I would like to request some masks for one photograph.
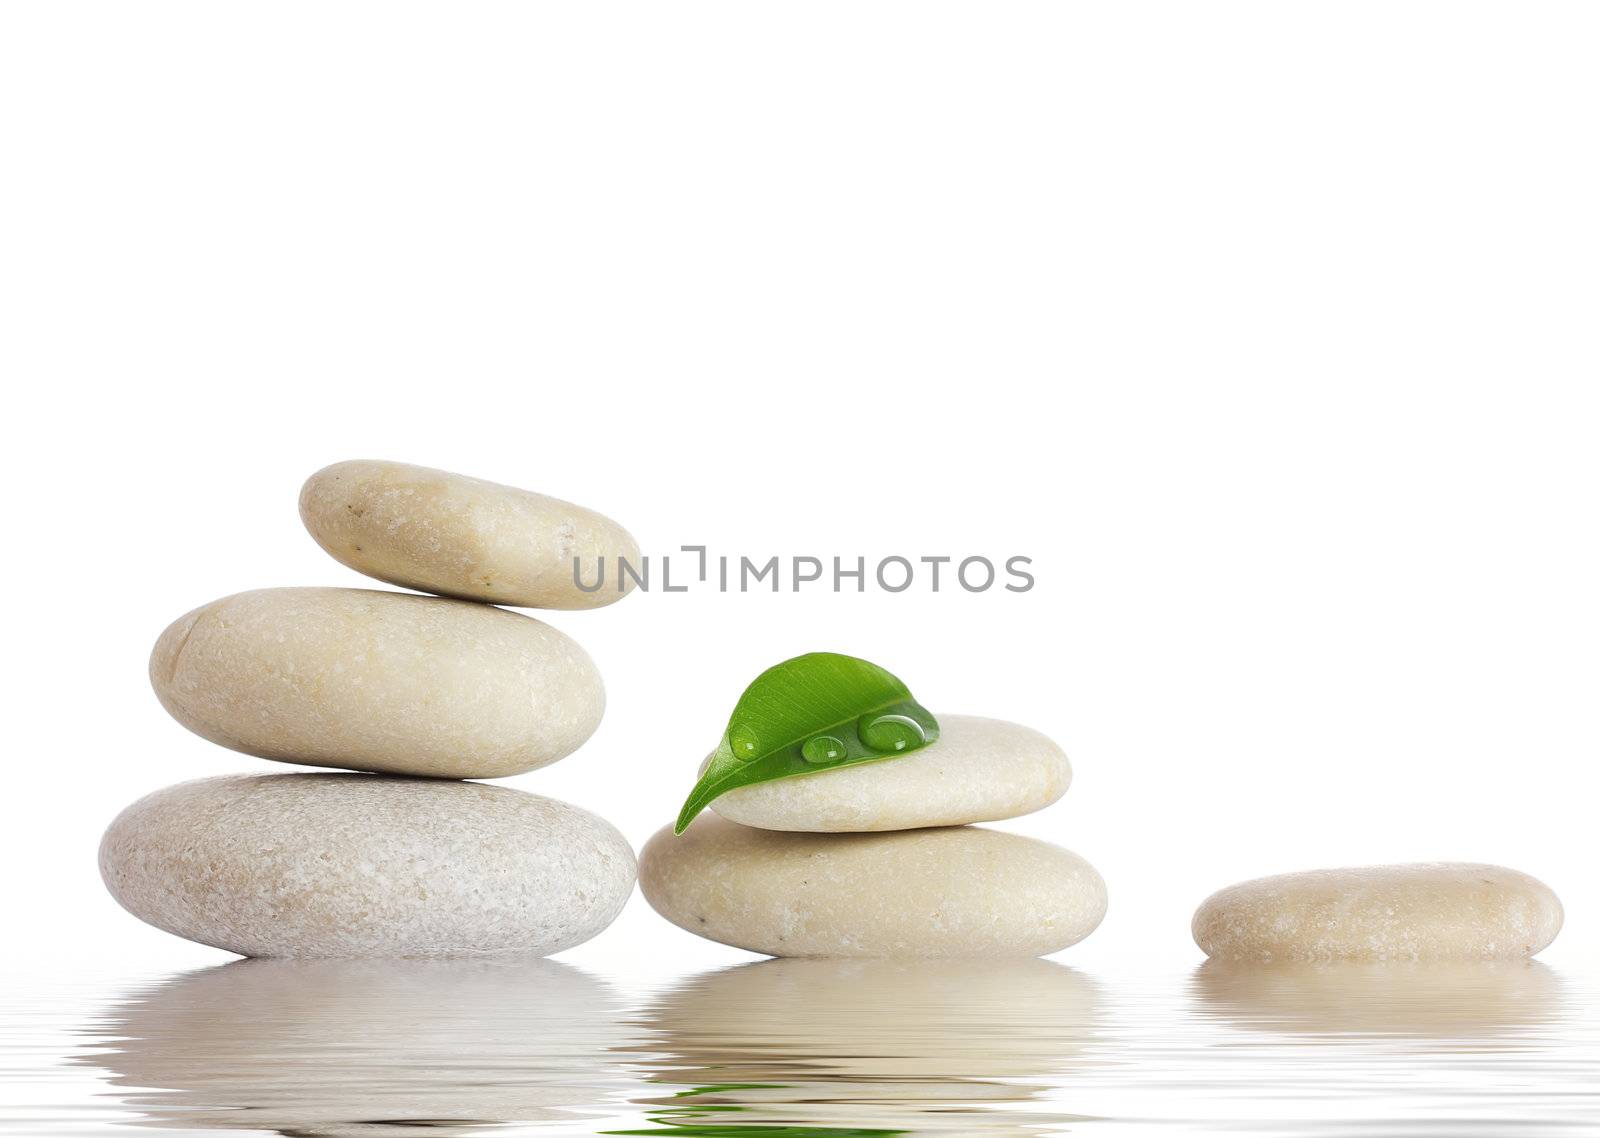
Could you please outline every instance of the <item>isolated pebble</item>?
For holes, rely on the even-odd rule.
[[[347,774],[223,776],[179,784],[138,800],[115,819],[100,844],[100,871],[112,895],[136,917],[176,935],[251,957],[433,957],[554,953],[584,942],[612,923],[632,891],[636,866],[629,844],[605,821],[569,804],[511,789],[472,783]]]
[[[150,658],[150,678],[161,703],[184,726],[217,744],[264,758],[310,765],[451,778],[491,778],[517,774],[557,761],[574,751],[596,730],[604,709],[604,689],[592,661],[572,639],[532,617],[462,601],[378,591],[326,588],[284,588],[241,593],[213,602],[178,619],[160,636]]]
[[[624,1022],[624,1005],[609,985],[556,960],[516,956],[463,960],[240,960],[170,978],[131,991],[100,1012],[96,1031],[105,1042],[79,1061],[107,1072],[124,1106],[140,1111],[146,1124],[180,1132],[280,1134],[322,1138],[463,1138],[534,1123],[560,1123],[567,1134],[585,1117],[623,1113],[627,1071],[621,1051],[635,1040]]]
[[[310,476],[300,494],[300,514],[311,535],[334,559],[370,577],[422,591],[492,603],[554,609],[592,609],[615,602],[632,586],[632,578],[619,578],[618,558],[639,569],[639,548],[628,532],[609,518],[569,502],[520,489],[434,469],[389,461],[360,460],[337,463]],[[589,592],[575,585],[574,559],[578,581],[594,586],[604,570],[603,585]]]
[[[1521,958],[1538,953],[1555,938],[1564,920],[1561,904],[1549,887],[1525,874],[1498,866],[1460,863],[1428,863],[1315,871],[1262,878],[1231,886],[1209,897],[1195,913],[1192,929],[1196,944],[1211,957],[1238,960],[1373,960]]]
[[[999,720],[969,716],[940,715],[937,742],[901,757],[745,786],[726,793],[712,803],[711,809],[731,821],[772,830],[823,832],[865,832],[954,825],[1018,817],[1045,808],[1066,793],[1072,774],[1066,755],[1047,737],[1026,727]]]
[[[648,902],[667,920],[708,939],[775,956],[1033,956],[1054,952],[1082,940],[1098,925],[1106,909],[1106,890],[1100,875],[1078,855],[1031,838],[971,827],[912,830],[878,834],[800,834],[745,827],[713,815],[702,815],[683,835],[674,837],[670,825],[654,835],[641,854],[640,883]]]

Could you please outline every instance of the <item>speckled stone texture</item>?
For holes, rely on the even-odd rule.
[[[300,764],[448,778],[495,778],[539,768],[573,753],[594,732],[604,712],[604,691],[598,672],[587,654],[566,635],[528,616],[469,602],[380,591],[324,588],[285,588],[242,593],[210,603],[178,619],[160,636],[150,658],[150,680],[163,706],[184,726],[217,744],[260,757]]]
[[[618,601],[628,590],[618,590],[618,557],[640,569],[639,548],[629,533],[607,517],[560,499],[439,470],[388,461],[358,460],[334,464],[310,476],[300,494],[300,514],[311,535],[336,560],[370,577],[422,591],[492,603],[552,609],[592,609]],[[604,586],[589,593],[574,584],[574,557],[579,561],[578,576],[587,586],[596,583],[604,557]]]
[[[635,877],[635,858],[625,839],[604,820],[571,805],[507,788],[468,783],[349,774],[226,776],[184,783],[150,794],[129,807],[111,823],[100,848],[101,873],[112,895],[135,916],[167,932],[243,955],[261,957],[441,957],[555,953],[586,941],[611,924],[630,894]]]
[[[413,1138],[420,1133],[446,1138],[492,1134],[501,1123],[567,1123],[619,1099],[627,1074],[620,1050],[634,1040],[621,1020],[623,1004],[607,985],[566,964],[526,956],[468,960],[247,960],[192,972],[131,992],[106,1010],[97,1026],[109,1042],[84,1059],[108,1072],[124,1103],[142,1112],[145,1124],[182,1132],[277,1134],[322,1138]]]
[[[1028,728],[998,720],[969,716],[939,715],[939,740],[919,751],[890,759],[738,788],[712,802],[711,809],[733,822],[765,829],[814,832],[866,832],[955,825],[1023,816],[1054,803],[1068,790],[1072,772],[1066,755],[1049,738]]]
[[[675,837],[667,826],[650,839],[640,857],[640,883],[648,902],[667,920],[702,937],[773,956],[910,957],[1039,956],[1083,940],[1101,921],[1107,905],[1102,877],[1078,855],[1033,839],[979,828],[961,827],[845,835],[787,833],[741,826],[714,815],[702,815],[683,835]]]
[[[1313,871],[1255,879],[1221,890],[1201,904],[1191,926],[1196,943],[1208,956],[1226,960],[1427,960],[1524,958],[1539,952],[1555,938],[1563,922],[1563,908],[1554,893],[1541,882],[1525,874],[1498,866],[1463,863],[1429,863]]]

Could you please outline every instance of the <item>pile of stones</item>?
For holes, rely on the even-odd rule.
[[[299,511],[313,538],[338,561],[376,579],[432,595],[347,588],[275,588],[227,596],[180,617],[156,641],[149,676],[162,705],[186,728],[234,752],[340,772],[232,775],[178,784],[140,799],[114,819],[100,846],[101,872],[114,898],[144,922],[195,941],[254,957],[450,957],[552,954],[591,939],[617,918],[638,876],[649,903],[670,922],[711,940],[774,956],[949,957],[1048,955],[1082,940],[1102,922],[1107,902],[1103,878],[1077,854],[1037,840],[972,825],[1030,814],[1059,800],[1072,780],[1069,760],[1047,737],[1015,723],[942,715],[936,742],[895,758],[743,786],[721,796],[679,837],[667,826],[635,856],[611,824],[566,802],[472,781],[521,774],[570,756],[597,730],[605,704],[600,676],[586,652],[559,630],[501,606],[587,610],[626,596],[638,546],[616,522],[568,502],[445,472],[390,462],[354,461],[324,468],[304,484]],[[1217,962],[1527,958],[1548,946],[1562,926],[1562,904],[1544,883],[1514,870],[1471,862],[1310,871],[1244,882],[1214,894],[1194,914],[1193,938]]]
[[[640,883],[647,900],[665,919],[707,939],[775,956],[1028,956],[1052,953],[1082,940],[1100,924],[1107,906],[1106,886],[1096,869],[1074,853],[1035,839],[970,825],[1030,814],[1060,799],[1071,781],[1071,764],[1058,746],[1036,731],[1012,723],[970,716],[940,715],[940,737],[925,748],[891,759],[741,787],[721,796],[680,836],[667,826],[647,843],[640,857]]]
[[[243,955],[262,957],[455,956],[552,953],[586,941],[612,923],[632,891],[637,869],[631,846],[609,823],[569,803],[465,780],[506,777],[551,764],[577,750],[596,730],[605,707],[601,677],[583,648],[550,625],[495,605],[567,609],[594,608],[626,595],[615,569],[620,557],[637,564],[638,548],[624,528],[598,514],[565,501],[445,472],[390,462],[354,461],[327,467],[305,482],[300,513],[315,540],[336,559],[370,577],[437,595],[340,588],[279,588],[226,596],[178,618],[159,638],[150,658],[150,678],[162,705],[184,726],[220,746],[270,760],[360,772],[227,776],[178,784],[134,802],[110,825],[99,850],[102,875],[113,896],[135,916],[168,932]],[[576,582],[601,580],[609,563],[615,586],[585,592]]]

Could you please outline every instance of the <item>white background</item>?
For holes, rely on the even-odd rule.
[[[213,747],[168,720],[147,688],[144,659],[159,630],[185,610],[241,588],[364,582],[319,552],[295,516],[299,482],[332,460],[383,456],[458,470],[580,501],[618,518],[657,556],[692,542],[737,555],[1031,555],[1039,584],[1031,593],[637,595],[609,609],[549,617],[591,650],[607,680],[610,709],[593,741],[561,764],[510,781],[605,814],[638,845],[673,815],[744,684],[766,665],[809,649],[845,650],[890,666],[934,710],[1014,718],[1060,740],[1078,775],[1061,804],[1003,827],[1067,844],[1103,870],[1113,901],[1102,929],[1061,958],[1090,971],[1132,958],[1197,961],[1187,922],[1205,894],[1243,877],[1318,866],[1432,859],[1499,861],[1543,877],[1566,901],[1569,927],[1544,958],[1577,963],[1600,946],[1595,860],[1600,534],[1596,521],[1599,10],[1588,4],[208,4],[8,4],[0,14],[0,312],[6,397],[7,754],[0,836],[12,970],[68,970],[90,960],[179,968],[224,957],[141,925],[106,896],[94,865],[99,832],[132,799],[182,778],[283,768]],[[666,975],[743,957],[666,925],[636,896],[616,927],[567,958],[605,972]]]

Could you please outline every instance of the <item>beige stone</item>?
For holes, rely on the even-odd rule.
[[[1030,838],[974,827],[923,829],[876,834],[802,834],[743,827],[714,815],[702,815],[681,837],[664,828],[645,845],[640,862],[641,887],[649,903],[670,922],[709,939],[773,956],[912,957],[1035,956],[1055,952],[1081,940],[1098,925],[1106,909],[1105,885],[1097,872],[1078,855]]]
[[[595,730],[604,711],[604,692],[597,670],[582,649],[564,634],[529,616],[462,601],[371,590],[289,588],[240,593],[208,604],[175,621],[160,637],[150,658],[150,679],[163,706],[187,728],[224,747],[283,762],[438,777],[493,779],[552,764],[577,749]]]
[[[511,789],[474,783],[351,774],[289,774],[208,778],[165,788],[132,804],[113,821],[100,844],[100,868],[111,894],[137,918],[181,937],[251,957],[441,957],[555,953],[586,941],[612,923],[631,893],[636,865],[630,846],[609,823],[573,805]]]
[[[1072,771],[1066,755],[1046,736],[1014,723],[971,716],[939,715],[940,735],[935,743],[905,756],[741,787],[713,801],[711,808],[723,817],[740,824],[774,830],[821,832],[865,832],[954,825],[1011,818],[1035,812],[1058,800],[1069,787]]]
[[[1236,960],[1387,960],[1524,958],[1538,953],[1555,938],[1563,921],[1562,905],[1548,886],[1525,874],[1498,866],[1462,863],[1426,863],[1313,871],[1262,878],[1231,886],[1211,896],[1197,909],[1192,926],[1195,941],[1209,957]]]
[[[95,1019],[100,1044],[78,1061],[104,1070],[119,1089],[120,1104],[141,1112],[143,1125],[183,1132],[277,1134],[340,1138],[486,1137],[516,1124],[553,1123],[566,1133],[582,1118],[622,1113],[628,1078],[621,1051],[632,1041],[621,1000],[607,985],[562,962],[521,956],[458,960],[243,960],[184,974],[129,991]]]
[[[314,539],[336,560],[373,578],[421,591],[505,605],[558,609],[591,609],[618,601],[633,585],[618,573],[619,557],[640,569],[639,549],[630,534],[617,523],[593,511],[556,498],[439,470],[388,461],[356,460],[334,464],[310,476],[300,494],[300,515]],[[575,585],[575,559],[578,580],[593,586],[604,570],[603,585],[590,592]]]

